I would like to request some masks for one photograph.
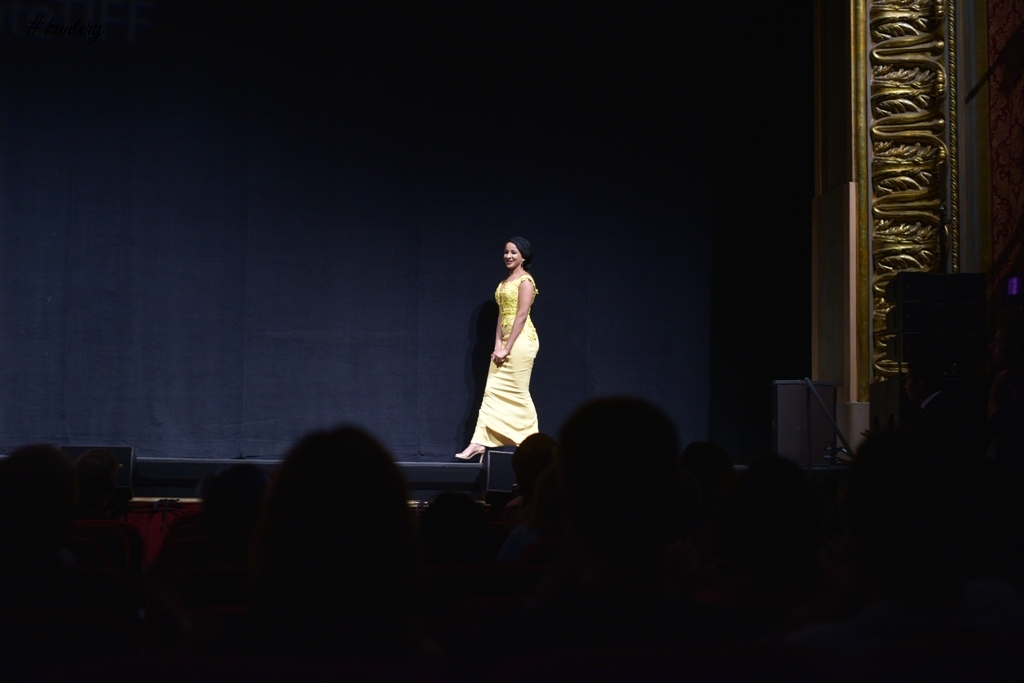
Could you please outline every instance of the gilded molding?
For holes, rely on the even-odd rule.
[[[946,0],[947,31],[948,109],[948,133],[947,142],[949,150],[948,219],[947,229],[948,235],[950,272],[957,274],[960,270],[960,251],[959,198],[958,118],[957,47],[957,0]]]
[[[944,207],[950,198],[945,172],[950,149],[947,143],[947,83],[946,4],[956,0],[874,0],[869,3],[868,26],[868,121],[870,184],[872,335],[872,368],[874,377],[896,374],[898,365],[886,358],[885,348],[892,335],[885,332],[885,316],[892,305],[884,299],[885,284],[900,270],[942,271],[943,231],[947,229]]]
[[[865,401],[869,399],[872,374],[872,322],[873,300],[871,292],[872,265],[871,250],[871,193],[865,190],[870,187],[870,169],[868,149],[868,108],[867,104],[868,70],[867,48],[868,44],[868,6],[871,0],[853,0],[852,9],[851,53],[853,57],[853,86],[852,90],[854,135],[854,177],[858,187],[855,218],[856,232],[855,238],[856,252],[856,372],[851,375],[851,381],[856,381],[858,400]]]

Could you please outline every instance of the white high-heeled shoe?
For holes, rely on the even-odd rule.
[[[479,456],[482,456],[486,451],[486,447],[480,445],[480,450],[475,450],[469,453],[467,453],[468,448],[462,452],[455,454],[456,459],[469,461],[474,460]]]

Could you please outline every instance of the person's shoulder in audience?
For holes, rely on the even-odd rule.
[[[851,663],[856,662],[858,658],[881,650],[896,643],[924,637],[935,630],[936,625],[932,620],[922,617],[896,600],[884,600],[872,603],[852,617],[841,621],[813,624],[791,634],[784,639],[785,643],[799,648],[814,651],[834,661]]]
[[[502,565],[507,565],[515,562],[522,550],[531,544],[541,539],[540,534],[528,524],[520,524],[508,535],[497,556],[497,564]]]
[[[523,523],[523,514],[524,500],[521,495],[510,500],[502,510],[499,516],[499,520],[511,529],[513,529]]]
[[[1008,581],[994,577],[985,577],[967,582],[963,604],[962,622],[965,629],[980,630],[996,633],[1009,633],[1024,634],[1024,595],[1018,587]]]

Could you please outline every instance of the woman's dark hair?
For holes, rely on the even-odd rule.
[[[522,256],[523,258],[523,266],[524,270],[529,271],[533,256],[532,246],[528,240],[520,236],[515,236],[507,241],[514,244]]]

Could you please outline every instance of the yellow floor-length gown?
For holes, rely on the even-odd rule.
[[[539,431],[537,413],[529,391],[530,382],[533,366],[539,347],[539,341],[536,329],[529,315],[504,364],[499,366],[490,361],[485,390],[472,442],[489,447],[518,445],[529,436]],[[527,273],[515,280],[499,283],[495,295],[501,319],[503,341],[507,342],[518,310],[519,287],[523,279],[528,279],[534,286],[534,300],[538,292],[534,279]]]

